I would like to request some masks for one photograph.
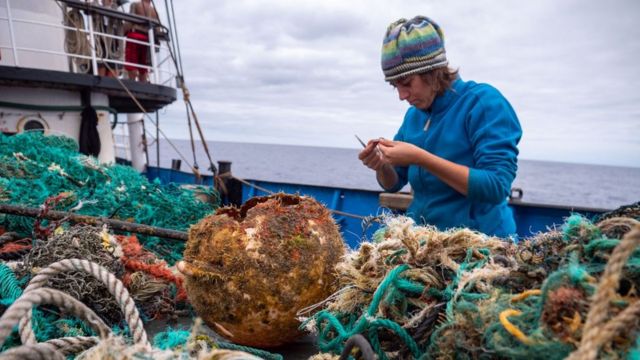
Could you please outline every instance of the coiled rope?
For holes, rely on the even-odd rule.
[[[124,28],[121,21],[113,18],[108,18],[108,22],[105,21],[105,17],[99,14],[94,14],[92,18],[94,29],[96,29],[99,34],[96,35],[96,40],[100,45],[95,48],[96,57],[106,61],[110,59],[123,59],[124,53],[124,47],[121,40],[107,35],[113,35],[122,38],[124,35]]]
[[[27,291],[13,304],[6,310],[0,319],[0,347],[10,334],[16,323],[26,318],[31,312],[34,305],[50,304],[55,305],[75,316],[84,320],[103,338],[112,331],[110,329],[98,315],[80,301],[58,290],[47,288],[38,288],[38,289]],[[43,345],[38,348],[45,352],[50,351],[58,351],[55,342],[47,345]],[[23,343],[28,346],[36,344],[35,340],[31,343]]]
[[[64,48],[67,53],[76,55],[89,56],[91,52],[89,39],[84,31],[79,31],[80,28],[84,29],[84,19],[79,9],[66,10],[69,8],[65,6],[62,11],[65,15],[63,23],[66,28],[65,31],[65,39]],[[74,56],[73,61],[78,68],[78,71],[84,73],[88,73],[89,69],[90,60],[85,58]]]
[[[44,286],[50,278],[63,271],[83,271],[89,273],[104,284],[108,290],[116,299],[124,315],[133,337],[134,342],[140,344],[149,345],[146,332],[134,302],[130,296],[128,291],[120,281],[104,267],[86,260],[76,259],[66,259],[54,263],[39,272],[37,276],[32,279],[27,287],[24,291],[23,296]],[[22,343],[28,345],[37,343],[31,325],[32,313],[30,309],[20,320],[19,330]]]

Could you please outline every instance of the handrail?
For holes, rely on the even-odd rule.
[[[154,26],[162,28],[167,35],[168,33],[168,28],[163,25],[157,20],[134,14],[127,13],[117,10],[92,4],[93,3],[76,0],[54,0],[66,4],[70,7],[83,10],[90,14],[94,13],[129,22],[141,25],[151,24]],[[161,40],[169,41],[169,37],[166,38]]]
[[[10,1],[7,1],[7,17],[0,16],[0,22],[7,21],[12,30],[10,47],[0,45],[0,48],[10,49],[14,52],[13,61],[15,66],[21,66],[18,57],[18,51],[47,54],[57,56],[64,56],[70,59],[81,59],[92,64],[93,75],[98,75],[97,66],[98,62],[116,65],[129,65],[146,69],[154,74],[150,78],[152,84],[170,84],[176,75],[176,70],[172,69],[168,44],[164,40],[168,41],[168,37],[163,34],[154,33],[152,29],[157,28],[168,29],[157,21],[142,16],[134,15],[76,0],[53,0],[83,11],[83,16],[86,20],[84,26],[68,26],[64,23],[60,24],[11,16]],[[13,25],[20,23],[58,29],[65,31],[75,31],[86,36],[86,41],[91,43],[90,52],[84,53],[70,53],[64,50],[61,51],[20,46],[15,39],[26,34],[16,33]],[[121,58],[99,57],[96,53],[96,45],[105,38],[120,42],[123,50],[128,42],[149,46],[151,65],[147,65],[128,62]],[[138,24],[153,24],[149,28],[149,42],[141,41],[109,33],[100,32],[92,26],[92,17],[95,13],[101,15]],[[156,46],[154,37],[164,41]],[[73,72],[85,72],[75,66]],[[63,13],[63,19],[67,15]],[[65,34],[65,42],[67,38]]]

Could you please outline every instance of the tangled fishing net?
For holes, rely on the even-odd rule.
[[[47,241],[37,240],[35,246],[23,259],[15,274],[20,278],[34,276],[37,271],[59,260],[75,258],[85,259],[96,263],[106,268],[117,277],[122,277],[125,268],[119,259],[121,251],[113,239],[106,231],[96,227],[88,226],[76,226],[66,230],[60,230],[58,234],[51,236]],[[95,312],[112,325],[118,324],[121,319],[118,305],[108,292],[106,288],[90,275],[85,273],[76,271],[59,274],[49,281],[49,286],[66,292],[84,303],[91,304]]]
[[[130,294],[119,280],[105,267],[91,261],[80,259],[64,259],[53,263],[40,270],[23,290],[10,269],[7,265],[0,265],[2,304],[9,304],[0,318],[0,357],[10,359],[63,359],[73,357],[79,359],[130,359],[134,358],[155,359],[266,359],[281,360],[282,357],[261,350],[241,347],[221,341],[216,336],[202,331],[197,319],[191,331],[169,329],[156,335],[153,347],[148,340],[147,334]],[[109,296],[114,297],[119,306],[116,310],[123,313],[129,335],[125,337],[121,331],[111,328],[89,307],[65,292],[48,287],[64,273],[71,273],[73,278],[93,277],[107,287]],[[36,305],[50,313],[46,320],[58,325],[58,331],[51,332],[44,337],[34,335],[42,318],[35,309]],[[80,237],[80,232],[72,232],[70,236]],[[19,334],[20,341],[16,340],[15,328]]]
[[[71,139],[59,136],[45,136],[39,132],[30,132],[11,136],[0,134],[0,203],[37,207],[54,197],[65,198],[55,204],[55,210],[72,211],[78,214],[111,218],[176,230],[186,231],[188,227],[217,209],[219,196],[214,191],[204,187],[185,189],[174,184],[161,185],[159,181],[150,182],[135,170],[127,166],[99,164],[96,159],[79,153],[77,143]],[[184,242],[145,236],[140,238],[144,246],[162,257],[171,264],[180,259],[184,248]],[[0,226],[24,236],[31,235],[34,219],[10,215],[0,215]],[[195,192],[206,193],[217,200],[215,204],[202,202],[196,198]]]
[[[516,245],[465,229],[456,229],[441,233],[432,227],[416,226],[410,218],[388,217],[385,227],[374,234],[374,243],[364,243],[337,266],[342,289],[333,295],[323,310],[306,319],[304,326],[318,335],[318,347],[325,355],[342,353],[346,340],[357,334],[364,335],[379,358],[417,359],[480,358],[515,359],[562,359],[573,353],[574,358],[595,358],[598,354],[607,358],[622,358],[638,353],[640,320],[640,221],[629,217],[605,217],[595,224],[575,214],[569,218],[562,229],[539,234]]]
[[[122,249],[123,254],[120,259],[125,269],[125,273],[122,278],[124,284],[130,292],[138,307],[146,319],[171,318],[175,319],[177,316],[190,314],[190,310],[187,304],[187,297],[182,277],[175,274],[168,266],[166,262],[159,259],[152,253],[143,248],[136,236],[121,236],[114,236]]]
[[[36,240],[31,251],[18,262],[0,266],[0,310],[13,304],[21,294],[26,283],[41,273],[42,269],[54,263],[67,259],[84,259],[102,267],[122,282],[130,294],[143,320],[163,319],[172,321],[178,316],[191,314],[182,282],[182,278],[176,275],[167,264],[152,253],[143,249],[135,236],[112,235],[106,229],[92,226],[77,225],[69,228],[58,227],[49,238]],[[121,305],[113,296],[101,280],[83,271],[77,270],[57,273],[46,281],[46,286],[59,290],[88,305],[109,326],[119,333],[131,331],[127,328],[126,317],[120,309]],[[61,337],[96,335],[94,331],[73,317],[69,318],[55,309],[44,307],[33,313],[34,335],[39,342]],[[8,339],[4,346],[10,347],[18,343],[17,335]]]

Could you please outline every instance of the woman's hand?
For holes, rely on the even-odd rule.
[[[426,151],[410,143],[399,141],[393,141],[385,139],[380,139],[378,142],[378,148],[383,161],[395,166],[406,166],[415,164],[419,164],[420,155]]]
[[[380,140],[376,139],[369,141],[364,149],[359,153],[358,157],[363,163],[366,166],[373,170],[377,171],[381,170],[383,166],[387,163],[382,157],[380,151],[377,146]]]

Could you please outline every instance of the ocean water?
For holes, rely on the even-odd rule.
[[[359,189],[380,190],[373,172],[364,166],[357,158],[359,149],[225,142],[215,142],[207,143],[214,162],[231,161],[234,176],[246,179]],[[523,190],[523,200],[530,203],[566,206],[581,208],[612,209],[640,201],[640,168],[566,163],[520,159],[518,172],[513,186]],[[160,166],[170,167],[172,159],[180,159],[180,156],[167,141],[160,141]],[[194,163],[189,140],[171,140],[173,144],[189,163]],[[210,164],[201,144],[196,143],[196,160],[201,172],[205,173]],[[152,165],[156,164],[156,147],[152,145],[149,149],[149,158]],[[183,159],[181,170],[189,172],[189,167]]]

